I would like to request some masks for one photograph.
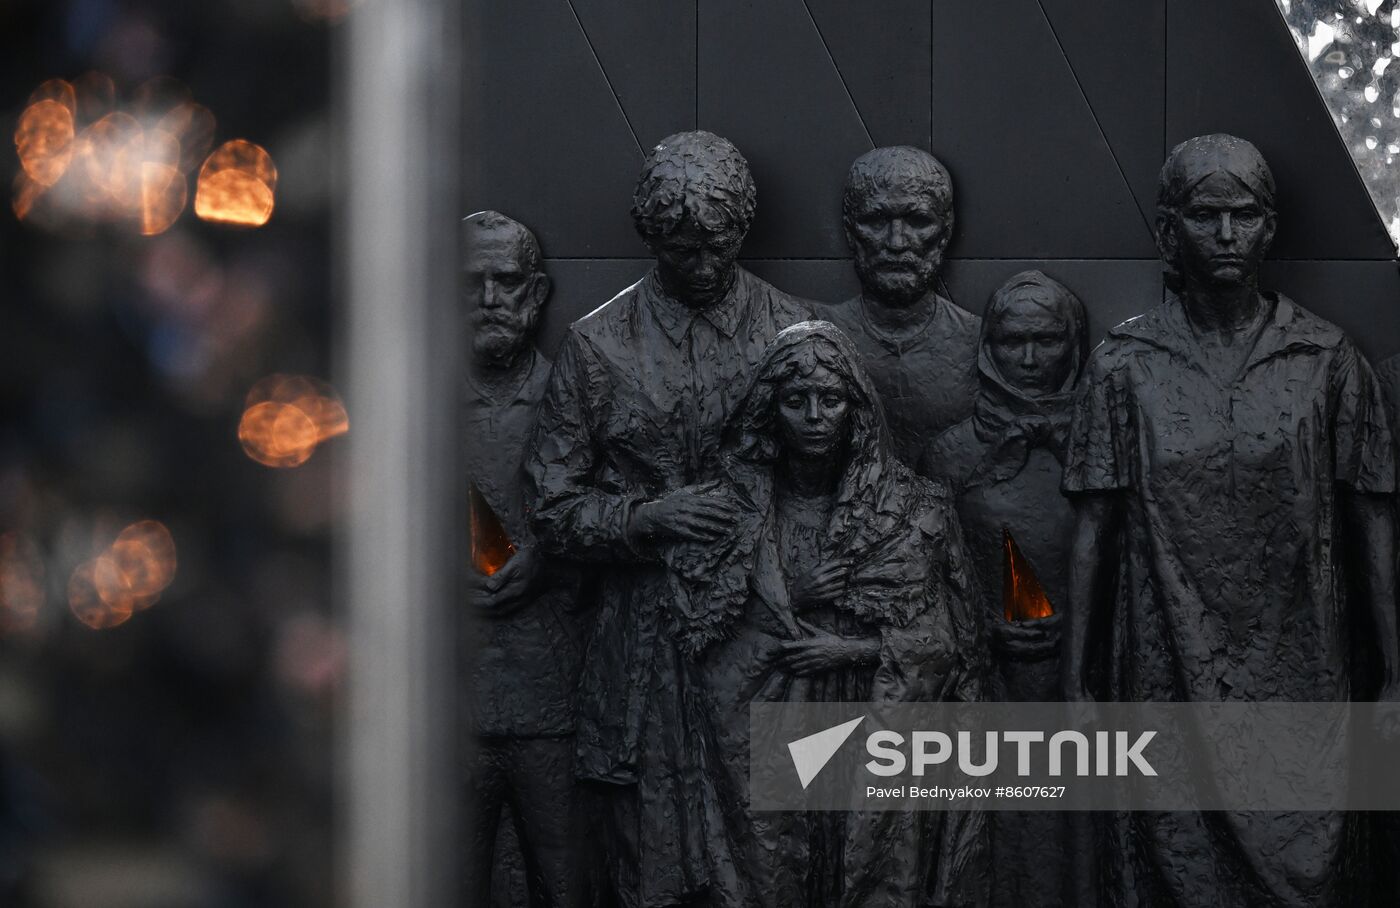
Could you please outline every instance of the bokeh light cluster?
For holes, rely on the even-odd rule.
[[[175,578],[177,560],[174,540],[167,528],[157,521],[141,521],[124,528],[114,542],[94,558],[79,565],[70,576],[67,589],[69,607],[75,616],[88,627],[100,630],[120,626],[135,614],[153,606]]]
[[[14,136],[18,165],[11,208],[19,219],[53,230],[76,224],[113,223],[148,237],[167,232],[186,209],[190,198],[190,175],[198,168],[194,213],[206,221],[255,227],[267,223],[274,209],[277,172],[270,156],[263,148],[243,139],[232,139],[211,152],[217,125],[213,113],[193,100],[187,88],[170,78],[156,78],[140,85],[127,104],[120,104],[112,78],[93,71],[73,82],[53,78],[37,87],[19,118]]]
[[[297,467],[306,462],[323,442],[349,431],[348,413],[339,397],[325,381],[305,376],[276,374],[259,381],[248,393],[238,429],[239,440],[246,454],[258,463],[275,468]]]

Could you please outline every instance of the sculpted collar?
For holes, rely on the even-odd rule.
[[[679,346],[697,318],[702,318],[727,338],[733,338],[737,331],[743,314],[742,298],[748,294],[748,273],[736,266],[735,277],[727,294],[721,301],[703,310],[695,310],[672,298],[664,291],[654,270],[643,283],[643,299],[655,319],[672,343]]]
[[[863,292],[858,298],[857,308],[868,335],[892,353],[902,355],[922,340],[930,331],[931,327],[947,314],[949,306],[954,305],[939,293],[934,293],[933,302],[927,317],[921,324],[914,326],[907,332],[896,334],[879,327],[869,315],[868,308],[869,304]]]
[[[1245,370],[1273,357],[1294,351],[1334,348],[1344,339],[1339,329],[1312,316],[1281,293],[1261,292],[1264,302],[1273,305],[1273,312],[1257,340],[1244,366]],[[1170,293],[1166,303],[1143,315],[1129,320],[1111,330],[1110,337],[1131,338],[1192,361],[1201,357],[1200,349],[1181,302]]]
[[[530,359],[528,368],[522,371],[523,376],[518,386],[510,393],[499,398],[493,395],[492,391],[477,382],[470,368],[464,370],[464,381],[467,392],[467,399],[473,403],[497,406],[518,403],[531,403],[533,398],[527,391],[538,381],[542,381],[546,376],[540,375],[542,358],[532,345],[528,352]]]

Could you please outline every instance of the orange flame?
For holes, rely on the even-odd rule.
[[[246,408],[239,425],[239,438],[245,452],[251,459],[269,467],[294,467],[304,463],[321,443],[348,432],[349,422],[345,407],[332,388],[323,381],[305,376],[275,374],[259,381],[250,389],[245,402]]]
[[[503,568],[517,550],[499,517],[490,506],[475,484],[469,487],[471,556],[475,569],[483,575],[490,576]]]
[[[269,154],[258,145],[239,139],[224,143],[206,159],[199,175],[195,199],[195,214],[205,221],[253,227],[261,226],[269,220],[274,209],[277,172]]]
[[[0,535],[0,635],[8,635],[29,630],[34,627],[44,600],[44,566],[36,546],[27,537],[11,532]]]
[[[72,161],[74,152],[75,124],[72,109],[58,100],[42,99],[31,104],[21,115],[14,137],[18,156],[23,169],[34,181],[46,187],[54,185],[64,175]]]
[[[1054,614],[1053,608],[1028,559],[1022,554],[1009,531],[1003,528],[1003,603],[1006,621],[1021,621],[1046,618]]]

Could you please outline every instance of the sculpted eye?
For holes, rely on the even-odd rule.
[[[834,394],[828,394],[823,396],[822,401],[822,406],[829,408],[834,408],[845,402],[841,396]]]

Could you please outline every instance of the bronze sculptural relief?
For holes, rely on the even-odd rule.
[[[667,137],[646,156],[631,210],[639,234],[656,261],[644,278],[571,327],[557,358],[526,461],[536,532],[549,551],[593,563],[598,575],[598,620],[591,636],[580,686],[577,771],[599,803],[607,850],[605,904],[640,905],[701,904],[723,881],[715,878],[716,818],[704,812],[713,803],[694,788],[705,779],[693,740],[699,693],[662,608],[670,583],[660,553],[668,544],[710,542],[732,533],[737,514],[698,485],[715,477],[723,427],[737,405],[752,367],[781,329],[809,317],[809,306],[767,284],[736,263],[755,209],[755,188],[747,162],[731,142],[701,130]]]
[[[977,358],[979,390],[973,415],[943,433],[927,448],[920,471],[946,481],[953,490],[980,597],[975,612],[982,623],[992,662],[991,678],[997,698],[1032,702],[1058,700],[1060,625],[1068,599],[1067,570],[1074,512],[1059,490],[1075,390],[1089,351],[1086,307],[1069,289],[1039,271],[1014,274],[997,290],[987,308]],[[1071,856],[1080,861],[1092,851],[1083,822],[1068,813],[995,812],[989,815],[991,846],[991,905],[999,907],[1091,904],[1089,872],[1070,874]]]
[[[1370,367],[1343,333],[1284,296],[1258,288],[1258,272],[1276,225],[1274,179],[1257,148],[1236,137],[1210,134],[1177,145],[1162,169],[1156,229],[1171,291],[1166,302],[1114,328],[1094,354],[1076,408],[1062,485],[1076,507],[1065,655],[1065,692],[1072,698],[1088,697],[1090,626],[1105,618],[1107,682],[1100,693],[1117,700],[1328,700],[1396,696],[1395,556],[1392,505],[1396,466],[1381,393]],[[1109,904],[1350,905],[1364,883],[1351,821],[1340,815],[1136,814],[1115,825]],[[1359,690],[1348,632],[1352,622],[1365,627],[1380,672],[1376,689]]]
[[[941,486],[916,476],[896,459],[875,390],[850,340],[831,323],[816,321],[788,327],[772,341],[730,423],[722,453],[722,474],[706,493],[728,503],[737,519],[734,533],[717,541],[671,545],[665,557],[673,572],[673,603],[680,639],[703,682],[705,708],[697,731],[707,737],[711,779],[699,790],[719,801],[709,814],[724,818],[722,860],[733,869],[713,881],[726,891],[711,894],[717,904],[892,908],[930,898],[937,904],[980,904],[982,821],[976,814],[824,813],[764,814],[747,811],[749,705],[759,701],[899,702],[981,698],[983,673],[965,556],[951,500]]]
[[[909,147],[874,149],[853,164],[843,198],[844,224],[863,292],[812,321],[812,306],[758,279],[736,261],[757,204],[748,163],[730,142],[702,130],[669,136],[646,155],[631,214],[654,263],[646,276],[570,327],[546,386],[527,340],[548,290],[533,237],[506,218],[479,216],[467,248],[468,310],[478,317],[472,374],[467,499],[474,520],[471,590],[489,628],[532,613],[537,623],[500,646],[537,646],[545,612],[576,622],[583,601],[561,559],[593,573],[592,612],[531,663],[538,673],[492,695],[500,730],[479,732],[490,746],[527,742],[580,782],[556,797],[588,801],[599,850],[583,854],[601,891],[531,879],[531,897],[633,906],[1095,904],[1089,876],[1066,874],[1064,857],[1088,841],[1081,823],[1048,814],[758,814],[747,811],[747,706],[754,701],[873,700],[1114,698],[1124,700],[1336,699],[1397,693],[1392,442],[1376,377],[1343,333],[1257,281],[1276,221],[1274,179],[1254,146],[1229,136],[1204,136],[1178,146],[1163,168],[1157,232],[1171,292],[1166,302],[1117,327],[1091,357],[1084,305],[1042,272],[1018,273],[995,294],[984,322],[940,293],[942,261],[953,226],[951,177],[932,155]],[[1233,814],[1137,814],[1109,825],[1103,904],[1346,904],[1361,883],[1346,821],[1287,813],[1254,820],[1248,836]],[[580,678],[546,725],[510,725],[509,711],[572,671]],[[1365,676],[1345,644],[1350,621],[1370,626],[1375,677]],[[528,440],[511,414],[536,410]]]
[[[945,167],[927,151],[907,146],[874,149],[858,158],[851,167],[843,195],[843,224],[862,289],[859,296],[826,308],[824,315],[845,331],[855,343],[880,393],[898,455],[908,464],[914,464],[930,440],[971,413],[977,385],[973,366],[981,320],[939,293],[944,254],[952,237],[954,218],[952,181]]]
[[[470,340],[471,360],[463,375],[464,524],[469,534],[470,552],[464,571],[464,624],[473,643],[466,666],[466,730],[474,736],[472,761],[465,774],[473,826],[469,833],[465,889],[475,904],[488,904],[496,869],[497,840],[503,817],[513,825],[532,903],[565,906],[585,905],[573,808],[574,708],[584,626],[580,616],[577,571],[539,552],[526,521],[520,468],[537,408],[545,389],[551,365],[534,346],[534,333],[551,285],[542,265],[538,241],[527,227],[495,211],[475,213],[463,221],[463,314]]]

